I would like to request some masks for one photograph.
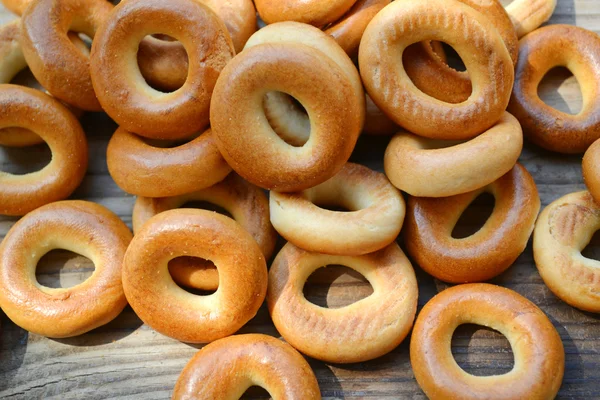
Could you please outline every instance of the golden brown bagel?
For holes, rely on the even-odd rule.
[[[358,73],[348,57],[335,41],[318,29],[300,23],[286,22],[265,27],[250,38],[246,45],[246,49],[232,60],[223,71],[216,85],[211,104],[211,123],[219,148],[227,161],[241,176],[260,187],[282,191],[296,191],[311,187],[323,182],[337,173],[348,159],[354,147],[364,120],[364,94]],[[301,147],[294,147],[280,139],[269,123],[262,108],[265,95],[270,92],[283,92],[297,99],[307,111],[311,126],[310,139]]]
[[[418,292],[417,284],[413,268],[401,249],[394,243],[377,252],[361,256],[335,256],[306,252],[288,242],[277,256],[269,272],[268,306],[275,326],[286,341],[303,353],[326,362],[345,363],[361,362],[382,356],[399,345],[411,329],[416,311]],[[373,287],[373,294],[348,306],[336,309],[322,308],[308,301],[301,292],[307,278],[318,268],[331,264],[348,266],[364,276]]]
[[[417,381],[429,399],[454,399],[458,400],[485,399],[540,399],[553,399],[561,386],[565,364],[565,355],[560,336],[546,315],[533,303],[512,290],[488,284],[467,284],[449,288],[440,293],[427,303],[417,318],[412,334],[410,349],[411,364]],[[509,373],[493,376],[474,376],[464,371],[456,362],[451,351],[451,341],[455,329],[462,324],[477,324],[499,331],[509,340],[514,356],[514,367]]]
[[[53,154],[50,163],[38,171],[22,175],[15,175],[0,171],[0,214],[17,216],[25,214],[45,204],[67,198],[80,184],[86,172],[88,157],[88,151],[86,138],[79,122],[66,107],[51,97],[37,90],[9,84],[0,84],[0,130],[7,127],[17,127],[29,130],[41,137],[47,144]]]
[[[309,365],[303,357],[289,345],[273,337],[260,334],[246,334],[233,336],[216,341],[204,347],[187,363],[178,380],[173,393],[173,400],[196,399],[239,399],[251,385],[263,387],[273,398],[283,400],[320,400],[321,396],[317,380]]]
[[[597,140],[590,146],[584,155],[582,165],[583,178],[589,192],[596,202],[600,205],[600,140]]]
[[[512,61],[500,35],[480,13],[457,0],[431,0],[426,2],[406,0],[396,0],[376,15],[367,28],[362,38],[359,53],[360,72],[367,91],[373,100],[392,120],[410,131],[422,136],[440,139],[466,139],[471,138],[491,127],[503,114],[509,101],[514,77]],[[464,61],[472,81],[473,92],[467,101],[457,104],[446,103],[425,94],[416,87],[407,75],[401,61],[401,53],[411,44],[429,40],[443,41],[454,47]]]
[[[178,146],[170,148],[155,147],[140,137],[120,127],[113,135],[108,145],[107,152],[107,162],[110,175],[121,188],[126,192],[140,196],[151,197],[159,197],[176,196],[192,192],[209,187],[222,180],[230,173],[231,169],[220,154],[212,133],[210,129],[188,142]]]
[[[481,189],[460,195],[444,198],[409,198],[405,232],[404,237],[407,251],[420,267],[436,278],[446,282],[457,283],[476,282],[488,280],[500,274],[510,267],[525,248],[533,230],[540,207],[540,200],[534,180],[524,167],[518,163],[511,171],[496,181]],[[493,212],[481,229],[469,237],[458,239],[452,237],[452,232],[461,215],[476,198],[484,192],[492,194],[496,200]]]
[[[472,93],[472,86],[468,71],[458,71],[451,67],[439,57],[437,53],[429,46],[421,44],[414,44],[407,47],[403,54],[403,63],[407,74],[418,89],[439,100],[450,103],[460,103],[466,101]],[[482,14],[498,32],[502,38],[509,52],[514,67],[516,65],[519,48],[517,35],[512,22],[501,3],[497,0],[459,0]]]
[[[524,36],[538,28],[542,24],[550,19],[555,9],[557,1],[555,0],[514,0],[505,8],[514,25],[519,38]]]
[[[400,232],[405,214],[405,203],[399,191],[390,184],[385,175],[358,164],[347,163],[338,174],[321,184],[301,192],[291,193],[270,192],[270,212],[272,225],[285,239],[305,250],[327,254],[348,255],[362,255],[382,249],[394,241]],[[343,206],[348,212],[331,211],[319,206]]]
[[[546,207],[540,215],[535,227],[533,243],[534,259],[539,272],[544,281],[554,294],[572,306],[590,312],[600,313],[600,262],[583,256],[581,252],[589,243],[593,235],[600,227],[600,208],[588,191],[582,191],[564,196],[556,200]]]
[[[134,233],[138,232],[146,221],[155,215],[164,211],[181,207],[191,201],[205,201],[224,208],[257,242],[266,260],[270,259],[274,249],[277,237],[276,233],[269,220],[269,202],[263,191],[257,187],[246,182],[236,174],[232,172],[223,181],[203,190],[179,196],[162,198],[152,198],[138,197],[134,206],[132,220]],[[219,282],[219,276],[213,262],[198,263],[198,259],[178,258],[169,263],[169,270],[175,282],[183,286],[206,290],[217,290]]]
[[[101,107],[94,92],[89,71],[90,65],[89,58],[72,43],[67,35],[70,30],[85,33],[89,38],[94,38],[96,31],[108,16],[113,6],[105,0],[38,0],[27,7],[22,17],[22,37],[21,41],[23,53],[33,74],[43,87],[49,91],[53,96],[66,103],[84,110],[95,111],[100,111]]]
[[[537,30],[521,40],[519,58],[514,89],[508,110],[521,122],[525,136],[534,143],[546,149],[562,153],[583,153],[596,140],[600,137],[600,103],[596,100],[600,95],[600,37],[595,33],[578,27],[567,25],[551,25]],[[546,104],[538,95],[538,87],[543,78],[551,69],[564,66],[568,68],[581,84],[583,99],[583,108],[579,114],[573,115],[560,111]]]
[[[478,189],[498,179],[510,170],[516,163],[523,147],[523,134],[519,123],[510,113],[504,113],[503,117],[492,127],[480,135],[468,141],[443,141],[423,138],[408,132],[401,132],[392,139],[386,150],[384,158],[384,168],[387,176],[396,187],[414,196],[423,197],[447,197]]]
[[[28,331],[52,338],[61,338],[79,335],[110,322],[123,310],[127,303],[121,282],[121,268],[124,255],[132,236],[126,225],[113,213],[101,205],[84,201],[62,201],[46,205],[26,215],[10,229],[0,248],[0,307],[13,322]],[[36,265],[42,256],[54,249],[66,249],[87,257],[95,264],[95,270],[91,277],[82,283],[70,288],[50,288],[40,285],[35,278]]]
[[[233,334],[254,316],[265,298],[268,277],[265,260],[260,248],[250,234],[232,219],[213,212],[191,209],[177,209],[163,212],[150,219],[134,237],[125,255],[123,273],[123,285],[127,299],[138,316],[147,324],[160,333],[184,342],[205,343]],[[207,296],[197,296],[187,292],[174,282],[168,271],[168,261],[179,256],[192,256],[212,260],[219,270],[219,288],[214,294]]]
[[[216,14],[206,6],[193,0],[172,0],[167,3],[159,0],[129,0],[116,5],[109,19],[99,29],[93,43],[90,61],[92,81],[102,107],[122,128],[146,137],[162,139],[180,139],[199,131],[208,125],[210,97],[219,73],[234,54],[233,45],[225,26]],[[138,45],[146,35],[159,32],[168,35],[180,41],[187,52],[190,60],[188,79],[180,89],[171,93],[160,92],[150,87],[144,80],[137,66],[136,57]],[[115,59],[114,54],[121,55]]]
[[[286,21],[294,21],[309,24],[318,27],[322,27],[339,19],[350,9],[357,0],[327,0],[329,1],[313,0],[298,1],[292,0],[255,0],[254,3],[261,18],[265,23],[269,24]]]

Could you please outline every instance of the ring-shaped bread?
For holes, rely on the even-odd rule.
[[[394,241],[400,232],[404,220],[405,204],[401,194],[388,180],[385,175],[358,164],[347,163],[338,174],[323,183],[300,192],[290,193],[270,192],[270,208],[271,222],[276,230],[288,241],[305,250],[327,254],[346,255],[362,255],[382,249]],[[349,211],[332,211],[322,207],[327,206],[340,206]]]
[[[16,127],[31,131],[46,142],[52,154],[52,160],[41,170],[22,175],[0,172],[0,214],[18,216],[23,215],[43,205],[67,198],[79,186],[87,170],[88,150],[85,134],[79,122],[67,108],[55,99],[37,90],[10,84],[0,84],[0,129]]]
[[[536,265],[541,276],[545,283],[555,295],[572,306],[590,312],[600,313],[600,262],[583,256],[581,252],[589,243],[594,233],[600,229],[600,207],[587,190],[566,195],[549,204],[541,213],[535,227],[533,241],[533,252]]]
[[[587,150],[584,155],[582,163],[582,171],[585,184],[591,195],[598,204],[600,204],[600,140],[596,140]]]
[[[417,197],[447,197],[478,189],[496,180],[512,169],[521,153],[523,146],[523,134],[519,123],[510,113],[504,113],[503,117],[492,127],[480,135],[468,141],[443,141],[425,138],[404,131],[393,137],[386,150],[384,158],[384,167],[386,175],[397,188]]]
[[[160,333],[184,342],[205,343],[233,334],[255,316],[265,297],[268,279],[265,258],[254,238],[232,219],[214,212],[194,209],[178,209],[163,212],[150,219],[136,234],[126,252],[123,269],[123,287],[128,301],[138,316],[147,324]],[[168,265],[169,261],[180,256],[200,257],[211,261],[217,266],[219,273],[219,284],[216,292],[206,296],[196,296],[179,287],[170,276]]]
[[[154,146],[143,138],[125,130],[120,126],[108,142],[107,155],[107,162],[110,175],[125,192],[140,196],[151,197],[161,197],[176,196],[207,188],[221,181],[230,173],[231,169],[220,153],[210,129],[188,142],[175,147],[165,148]]]
[[[530,399],[542,400],[555,398],[562,383],[565,365],[565,353],[560,336],[547,316],[535,304],[512,290],[489,284],[467,284],[452,287],[441,292],[426,304],[419,314],[412,333],[410,349],[410,360],[418,384],[430,399],[454,399],[458,400],[493,399]],[[457,327],[464,324],[477,324],[493,329],[503,334],[509,340],[514,357],[514,366],[511,371],[501,375],[487,376],[477,376],[467,373],[456,363],[451,350],[452,336]]]
[[[514,79],[514,69],[510,55],[499,33],[482,14],[457,0],[432,0],[424,1],[396,0],[378,13],[368,26],[362,38],[359,53],[360,72],[367,91],[375,103],[395,122],[406,129],[421,136],[440,139],[469,139],[488,129],[501,118],[509,101]],[[461,57],[469,72],[473,88],[472,94],[466,101],[456,104],[441,101],[424,93],[416,87],[407,74],[402,62],[401,54],[411,44],[431,40],[442,41],[451,45]]]
[[[295,348],[308,356],[328,362],[341,363],[355,363],[373,359],[388,353],[400,344],[410,331],[415,317],[418,293],[417,283],[414,271],[409,261],[396,243],[374,253],[360,256],[334,256],[307,252],[288,242],[276,257],[270,269],[267,301],[272,320],[281,336]],[[345,307],[334,309],[320,307],[308,301],[303,294],[304,284],[311,274],[319,268],[329,265],[343,265],[355,270],[364,276],[373,288],[373,294]]]
[[[13,322],[28,331],[52,338],[72,337],[92,330],[113,320],[127,305],[121,282],[121,276],[123,257],[132,236],[126,225],[111,211],[100,205],[85,201],[60,201],[41,207],[22,218],[9,230],[0,247],[0,307]],[[50,288],[40,285],[35,278],[36,265],[43,255],[54,249],[65,249],[88,257],[95,265],[94,273],[85,281],[71,288]]]
[[[445,198],[409,198],[404,237],[407,251],[418,265],[434,277],[446,282],[456,283],[477,282],[488,280],[500,274],[510,267],[525,248],[533,230],[540,208],[540,199],[534,180],[524,167],[518,163],[512,170],[499,179],[483,188],[467,193]],[[460,217],[473,201],[483,193],[491,193],[495,199],[493,212],[480,230],[468,237],[458,239],[453,237],[452,233]]]
[[[525,136],[534,143],[548,150],[563,153],[583,153],[595,141],[600,138],[600,103],[596,100],[600,95],[600,36],[593,32],[572,25],[552,25],[536,30],[521,40],[514,90],[508,110],[520,121]],[[558,110],[545,103],[538,95],[538,86],[546,74],[555,67],[566,67],[571,71],[580,84],[583,100],[582,110],[575,116]]]
[[[239,399],[252,386],[259,386],[267,390],[271,397],[280,400],[320,400],[321,396],[317,380],[308,363],[297,351],[283,341],[270,336],[259,334],[247,334],[228,337],[209,344],[201,349],[186,365],[177,381],[172,398],[174,400],[185,400],[193,398],[204,399]]]
[[[505,8],[514,25],[519,38],[520,38],[535,30],[544,23],[550,19],[556,7],[557,0],[514,0]]]
[[[208,6],[193,0],[172,0],[167,3],[159,0],[132,0],[123,2],[116,6],[110,16],[98,31],[92,45],[90,61],[92,81],[102,107],[122,128],[149,138],[164,139],[182,139],[208,127],[210,98],[216,81],[221,71],[234,54],[233,44],[224,24]],[[156,33],[166,34],[180,41],[188,54],[189,70],[187,78],[183,86],[174,92],[164,93],[150,87],[143,78],[137,63],[137,48],[144,37]]]
[[[329,0],[325,1],[319,0],[305,0],[301,1],[291,0],[255,0],[254,2],[257,10],[262,20],[269,25],[277,22],[292,21],[313,25],[320,28],[341,18],[358,0]]]

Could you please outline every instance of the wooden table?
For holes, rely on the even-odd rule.
[[[119,398],[168,399],[183,367],[201,346],[189,345],[163,336],[142,323],[128,307],[116,320],[87,334],[70,339],[54,340],[31,334],[17,327],[2,314],[0,340],[0,398],[19,399],[51,398],[60,399],[94,399]],[[562,337],[566,353],[566,371],[559,398],[600,398],[600,316],[575,310],[556,298],[544,285],[535,267],[530,245],[513,267],[492,282],[514,289],[534,302],[546,312]],[[363,398],[425,398],[413,377],[408,352],[409,338],[390,354],[373,361],[350,365],[332,365],[309,359],[316,373],[324,398],[350,399]],[[81,120],[88,136],[91,160],[85,181],[72,197],[101,203],[117,213],[129,225],[134,198],[119,189],[108,174],[105,157],[107,141],[117,126],[103,114],[86,114]],[[511,368],[514,359],[508,341],[496,331],[464,325],[458,329],[453,340],[453,351],[459,364],[469,372],[479,375],[501,374]],[[580,163],[582,157],[551,154],[527,144],[520,160],[534,176],[544,206],[562,195],[583,189]],[[312,276],[304,292],[311,301],[324,306],[335,307],[353,302],[369,294],[370,286],[357,274],[341,267],[329,267]],[[70,285],[80,282],[91,274],[94,266],[88,259],[63,251],[52,251],[38,265],[38,278],[45,286]],[[576,111],[581,107],[581,96],[575,79],[563,70],[552,73],[540,90],[545,100],[558,109]],[[558,6],[551,22],[575,24],[598,32],[600,28],[600,0],[558,0]],[[0,149],[1,170],[11,172],[33,171],[49,160],[49,150],[42,144],[31,149]],[[382,154],[389,139],[362,137],[353,156],[354,160],[382,171]],[[433,279],[415,266],[419,282],[419,308],[447,285]],[[241,332],[261,332],[277,336],[265,306]],[[464,226],[482,223],[482,216],[491,209],[491,204],[480,203],[471,210]],[[585,254],[591,257],[600,256],[600,240],[594,239]],[[17,218],[0,217],[0,234],[5,234]],[[0,7],[0,24],[15,18]],[[251,390],[252,397],[266,397],[265,391]]]

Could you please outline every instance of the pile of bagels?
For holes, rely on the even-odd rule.
[[[127,305],[152,329],[182,342],[209,343],[187,364],[175,386],[173,399],[238,399],[250,386],[262,386],[274,399],[320,399],[318,381],[302,354],[331,363],[358,363],[392,352],[411,332],[410,359],[417,382],[429,398],[548,399],[559,393],[566,359],[560,336],[544,312],[516,292],[486,282],[508,269],[523,252],[532,233],[535,263],[546,284],[560,299],[582,310],[600,313],[600,263],[580,255],[600,225],[600,55],[600,36],[568,24],[539,27],[551,17],[557,0],[516,0],[505,9],[498,0],[227,0],[124,0],[116,6],[105,0],[1,0],[21,18],[0,28],[0,146],[24,147],[46,142],[53,155],[49,165],[27,175],[0,174],[0,215],[21,216],[0,244],[0,307],[14,323],[31,332],[56,339],[79,335],[112,321]],[[119,187],[137,197],[132,215],[133,233],[111,210],[90,201],[66,200],[85,178],[89,148],[79,118],[83,112],[106,112],[119,126],[110,139],[106,156],[109,173]],[[533,178],[519,162],[524,136],[534,144],[558,153],[585,153],[582,172],[589,191],[574,193],[553,202],[538,216],[541,201]],[[456,327],[470,322],[497,330],[508,338],[516,360],[512,371],[492,378],[466,374],[452,357],[451,340]],[[311,273],[327,265],[345,265],[364,276],[374,289],[370,296],[339,309],[319,307],[306,299],[302,290]],[[66,249],[88,257],[96,266],[91,278],[71,288],[47,288],[36,281],[37,262],[52,249]],[[537,89],[548,70],[567,66],[582,84],[583,110],[574,116],[551,108],[539,98]],[[384,174],[349,161],[360,135],[393,135],[383,157]],[[495,197],[493,212],[480,230],[465,238],[452,237],[461,214],[484,192]],[[431,276],[454,285],[432,298],[417,315],[418,284],[412,264],[396,242],[401,231],[409,257]],[[285,341],[261,334],[233,335],[254,317],[265,299],[275,328]],[[44,91],[10,84],[15,75],[28,66]],[[227,215],[184,205],[201,201],[221,207]],[[444,42],[460,55],[467,71],[456,70]],[[274,254],[279,234],[286,242],[266,268]],[[265,26],[257,31],[257,12]]]

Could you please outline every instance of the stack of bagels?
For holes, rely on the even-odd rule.
[[[415,378],[428,398],[548,399],[559,393],[566,358],[560,336],[539,307],[512,290],[485,283],[508,269],[524,250],[533,231],[535,263],[548,287],[566,302],[585,311],[600,312],[600,263],[580,255],[600,225],[600,87],[600,36],[568,24],[539,27],[551,17],[557,0],[515,0],[506,10],[498,0],[227,0],[124,0],[116,6],[105,0],[1,0],[21,18],[0,28],[0,145],[21,147],[47,142],[53,160],[40,171],[20,176],[0,174],[0,214],[23,217],[13,225],[0,246],[0,307],[13,322],[31,332],[54,338],[77,336],[112,321],[128,303],[145,323],[162,334],[186,343],[209,343],[187,364],[174,388],[173,399],[237,399],[251,386],[263,386],[275,399],[320,399],[318,381],[302,354],[331,363],[355,363],[377,358],[395,349],[411,332],[410,355]],[[112,211],[88,201],[66,200],[85,177],[89,149],[78,117],[84,112],[105,111],[119,126],[107,145],[107,169],[119,188],[137,197],[132,215],[133,233]],[[518,161],[525,138],[550,151],[585,154],[583,166],[588,192],[573,193],[552,203],[538,218],[540,199],[533,177]],[[509,338],[516,362],[510,373],[492,378],[469,375],[454,362],[450,344],[455,328],[468,322],[493,328]],[[302,290],[311,273],[327,265],[345,265],[365,276],[374,294],[339,309],[319,307],[306,299]],[[77,287],[53,289],[38,284],[34,273],[41,256],[57,247],[81,254],[95,262],[95,273]],[[537,88],[549,69],[566,65],[583,84],[583,111],[573,116],[552,108],[539,99]],[[385,174],[349,161],[360,134],[392,136],[382,160]],[[494,211],[480,230],[464,239],[452,236],[461,214],[484,192],[495,197]],[[418,283],[411,262],[396,242],[401,231],[409,258],[434,278],[456,285],[438,294],[417,314]],[[233,335],[254,317],[265,300],[274,325],[284,341],[260,334]],[[10,84],[11,79],[27,66],[45,91]],[[201,201],[221,207],[228,215],[182,206]],[[467,70],[458,72],[444,43],[456,50]],[[278,235],[287,241],[274,257]],[[257,13],[267,26],[257,31]]]

